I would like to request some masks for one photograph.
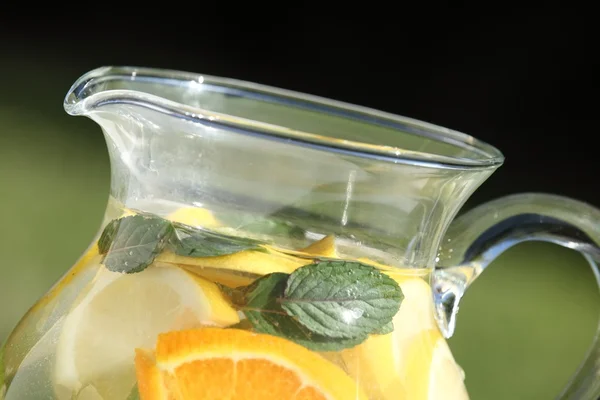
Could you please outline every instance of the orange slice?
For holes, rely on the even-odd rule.
[[[341,369],[316,353],[282,338],[235,329],[201,328],[171,332],[159,335],[155,352],[137,349],[135,361],[140,400],[212,400],[219,399],[242,400],[367,400],[367,396],[359,389],[354,381]]]

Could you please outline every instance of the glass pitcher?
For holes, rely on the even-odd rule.
[[[512,245],[530,240],[547,241],[581,251],[599,277],[600,210],[567,198],[540,194],[524,194],[502,198],[475,209],[453,221],[464,202],[503,162],[503,155],[493,147],[464,134],[422,122],[340,102],[241,81],[175,71],[106,66],[79,77],[66,96],[64,107],[70,115],[85,115],[99,124],[105,135],[111,162],[111,189],[104,220],[94,241],[62,279],[26,313],[0,351],[0,399],[92,399],[116,400],[135,399],[325,399],[334,400],[367,399],[468,399],[463,375],[444,340],[453,334],[458,304],[466,289],[497,256]],[[600,394],[600,350],[597,334],[587,355],[560,399],[596,399]]]

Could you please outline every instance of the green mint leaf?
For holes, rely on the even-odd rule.
[[[161,218],[147,215],[135,215],[120,218],[118,225],[109,224],[105,230],[110,229],[104,237],[102,246],[107,247],[108,238],[112,239],[102,262],[106,268],[114,272],[129,273],[140,272],[153,262],[154,258],[162,251],[173,232],[173,228],[170,222]]]
[[[305,234],[304,230],[289,222],[272,217],[239,212],[228,212],[226,213],[218,213],[218,219],[224,222],[229,226],[234,227],[238,230],[257,234],[273,236],[283,236],[296,239],[303,238]]]
[[[250,286],[246,287],[234,288],[229,287],[221,283],[215,282],[220,291],[229,299],[233,306],[239,309],[245,305],[246,301],[245,297],[246,295],[246,291]]]
[[[300,267],[290,275],[284,295],[279,300],[282,308],[312,332],[331,338],[354,338],[380,330],[389,323],[398,311],[403,297],[401,289],[395,281],[375,268],[358,262],[328,261]]]
[[[175,232],[169,243],[169,248],[175,253],[179,255],[191,257],[202,257],[219,256],[231,254],[246,250],[264,250],[264,247],[259,246],[259,242],[251,239],[221,235],[219,234],[177,223],[173,224]]]
[[[135,384],[126,400],[138,400],[140,399],[139,394],[138,386],[139,385]]]
[[[236,301],[236,297],[240,299],[240,296],[232,296],[232,300],[236,306],[242,308],[245,312],[258,311],[262,311],[279,314],[286,316],[288,315],[284,310],[280,309],[278,301],[285,291],[286,284],[289,274],[283,273],[271,273],[256,280],[248,286],[235,289],[233,290],[244,295],[241,300]]]
[[[110,221],[106,226],[103,231],[98,241],[98,246],[100,254],[104,254],[107,253],[110,247],[119,228],[122,219],[115,219]]]
[[[370,333],[375,334],[383,335],[387,334],[392,333],[394,329],[393,322],[389,322],[381,327],[382,328],[377,329]]]
[[[331,338],[316,334],[305,327],[281,308],[280,300],[284,293],[289,275],[282,273],[273,273],[259,279],[249,286],[239,289],[245,293],[244,301],[240,308],[256,332],[268,334],[285,338],[314,351],[337,351],[356,346],[366,339],[368,335],[360,335],[354,338],[342,339]]]

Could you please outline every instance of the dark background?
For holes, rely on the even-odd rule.
[[[248,3],[243,10],[231,4],[217,11],[204,4],[186,8],[177,3],[178,16],[168,16],[159,9],[153,16],[137,18],[115,9],[112,15],[80,10],[72,16],[3,16],[0,27],[0,220],[6,221],[0,229],[0,340],[4,339],[20,315],[76,260],[97,231],[108,191],[108,160],[101,132],[90,120],[66,116],[61,103],[70,85],[84,72],[102,65],[130,65],[176,69],[247,80],[381,109],[466,132],[501,149],[507,161],[471,198],[465,209],[503,195],[526,191],[551,192],[579,199],[600,207],[595,139],[597,135],[598,42],[594,38],[595,14],[580,9],[578,15],[547,6],[494,17],[467,8],[452,12],[429,4],[431,9],[419,12],[361,5],[349,16],[339,9],[325,13],[321,4],[284,9],[278,5],[261,10]],[[526,244],[509,251],[478,282],[464,300],[456,336],[450,341],[456,356],[467,372],[467,383],[473,399],[546,399],[556,395],[576,366],[592,336],[599,310],[591,275],[579,255],[544,244]]]
[[[3,63],[13,74],[3,76],[3,86],[13,92],[2,101],[24,101],[31,107],[39,85],[63,84],[61,95],[78,75],[101,65],[133,65],[177,69],[248,80],[359,104],[411,117],[465,132],[499,147],[506,155],[506,163],[472,200],[479,201],[513,192],[540,191],[559,193],[600,205],[600,200],[593,182],[597,172],[593,142],[597,102],[595,97],[599,81],[596,62],[598,41],[594,39],[594,16],[581,9],[578,14],[546,9],[520,10],[511,16],[477,16],[474,10],[451,11],[432,6],[438,12],[433,15],[408,11],[403,15],[380,8],[378,13],[328,14],[308,6],[287,9],[242,10],[233,17],[227,7],[213,8],[202,5],[196,12],[199,18],[155,16],[139,19],[113,15],[100,17],[90,10],[72,18],[30,15],[26,18],[5,18],[0,28]],[[36,103],[38,108],[62,106],[58,98],[47,104]],[[25,66],[37,69],[28,76],[23,76]]]
[[[513,192],[530,191],[557,192],[596,204],[600,201],[593,183],[597,170],[593,142],[597,103],[596,93],[599,82],[596,63],[598,43],[594,38],[595,17],[584,10],[575,15],[565,11],[549,12],[544,9],[523,10],[504,17],[476,16],[474,10],[454,11],[439,9],[435,15],[412,12],[402,15],[381,8],[377,14],[329,15],[306,6],[287,10],[258,11],[246,10],[231,18],[226,7],[214,10],[203,5],[196,12],[202,15],[198,19],[155,16],[141,19],[110,16],[96,17],[92,11],[73,19],[32,16],[16,19],[6,18],[1,28],[4,65],[19,61],[38,68],[40,73],[28,77],[17,90],[29,101],[42,81],[60,79],[48,68],[56,66],[67,83],[87,70],[103,65],[135,65],[177,69],[248,80],[359,104],[423,120],[468,133],[501,149],[506,157],[506,164],[489,182],[486,191],[475,195],[477,200]],[[6,77],[3,86],[16,80]],[[50,106],[60,107],[59,99],[55,100]]]

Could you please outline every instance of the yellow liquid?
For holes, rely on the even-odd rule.
[[[207,326],[241,329],[253,329],[240,311],[233,309],[222,290],[251,284],[256,279],[273,272],[290,273],[301,266],[313,263],[317,257],[337,258],[336,246],[334,237],[325,237],[306,248],[290,250],[265,246],[267,251],[248,250],[217,257],[185,257],[165,250],[142,272],[125,274],[109,271],[102,263],[103,258],[95,242],[79,261],[29,312],[13,332],[3,350],[3,358],[0,362],[0,399],[43,399],[122,400],[139,398],[138,386],[147,384],[136,380],[135,349],[155,349],[158,334]],[[338,351],[317,352],[329,366],[323,371],[342,370],[356,388],[347,399],[364,398],[371,400],[406,399],[468,399],[461,370],[455,362],[433,318],[433,307],[428,270],[392,268],[367,259],[360,259],[362,263],[373,265],[395,280],[403,291],[404,299],[393,321],[394,331],[386,334],[372,334],[360,344]],[[203,210],[190,213],[170,213],[174,220],[185,223],[193,216],[199,217],[191,222],[219,230],[218,222]],[[128,215],[131,211],[111,209],[114,215]],[[280,384],[275,380],[265,377],[263,385]]]

